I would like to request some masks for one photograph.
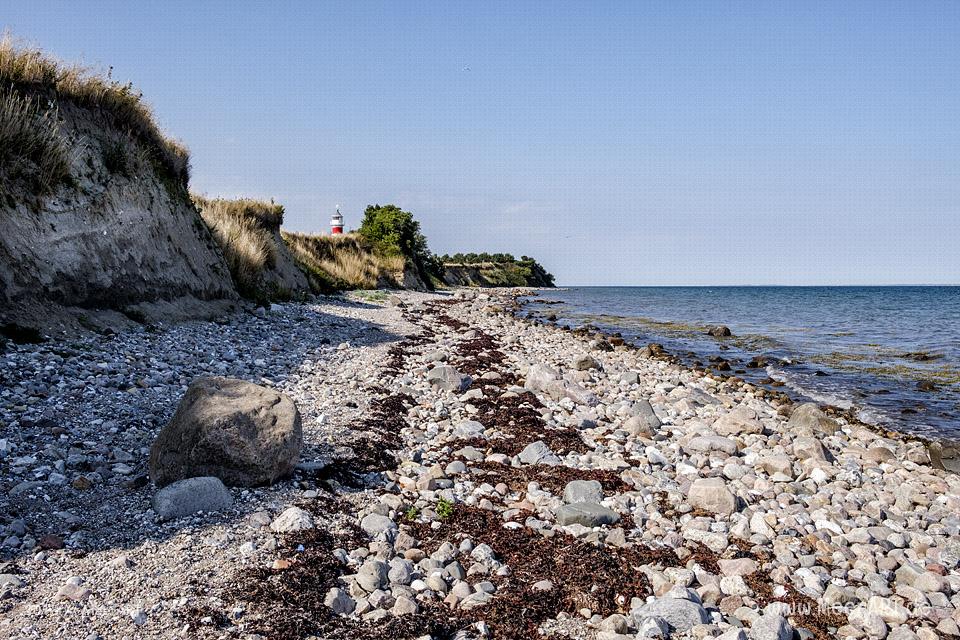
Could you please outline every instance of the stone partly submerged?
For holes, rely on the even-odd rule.
[[[149,465],[151,477],[159,487],[181,479],[200,476],[213,476],[232,486],[253,486],[270,484],[290,474],[296,466],[302,444],[301,416],[292,400],[272,389],[237,379],[212,377],[196,380],[188,389],[169,424],[161,431],[151,448]]]
[[[927,445],[927,449],[931,464],[935,468],[948,471],[955,473],[960,473],[960,442],[943,440],[931,442]]]
[[[821,410],[817,403],[804,403],[794,408],[787,425],[790,430],[799,435],[813,435],[824,434],[831,435],[837,432],[840,427],[838,423]]]

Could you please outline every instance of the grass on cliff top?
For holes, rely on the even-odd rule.
[[[229,200],[223,199],[207,199],[200,196],[193,196],[193,200],[224,256],[239,293],[246,298],[257,300],[265,296],[261,289],[263,271],[276,267],[278,249],[273,229],[278,229],[283,217],[283,206],[250,199]]]
[[[56,110],[42,107],[39,100],[15,94],[11,91],[0,89],[0,190],[14,192],[19,184],[39,197],[49,193],[70,175],[70,143],[61,132]]]
[[[203,196],[191,194],[192,199],[197,208],[207,216],[218,219],[231,218],[248,221],[265,229],[275,230],[279,228],[283,222],[285,210],[283,206],[272,201],[268,202],[250,198],[227,199],[221,198],[207,198]]]
[[[8,107],[21,119],[19,130],[35,128],[37,132],[26,138],[21,135],[20,148],[35,149],[37,143],[47,139],[47,149],[57,151],[58,144],[50,141],[54,130],[49,124],[57,119],[56,111],[51,112],[57,105],[67,102],[111,117],[116,128],[129,133],[153,154],[158,164],[183,186],[187,185],[189,178],[189,153],[183,145],[165,136],[157,125],[151,109],[131,84],[123,84],[95,73],[87,68],[58,60],[39,49],[17,42],[8,33],[0,37],[0,87],[6,92],[30,99],[31,108],[17,110],[15,105]],[[34,109],[40,109],[42,116],[38,119]],[[11,127],[9,115],[5,127]],[[35,142],[29,143],[31,136]]]
[[[289,232],[282,232],[283,238],[298,264],[307,274],[315,291],[325,293],[348,289],[374,289],[384,285],[396,285],[396,274],[403,271],[407,260],[401,255],[382,255],[360,236],[356,234],[328,235],[317,235]]]

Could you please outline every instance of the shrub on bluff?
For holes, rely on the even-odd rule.
[[[218,377],[200,378],[190,385],[170,422],[160,433],[150,450],[150,475],[159,487],[190,477],[214,476],[231,486],[253,486],[269,484],[291,473],[296,466],[302,444],[302,431],[300,414],[290,398],[272,389],[240,380]]]

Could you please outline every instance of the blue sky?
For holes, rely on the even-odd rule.
[[[348,227],[357,225],[365,204],[393,202],[415,213],[436,252],[503,251],[536,256],[565,284],[797,284],[960,283],[960,2],[730,2],[555,3],[365,2],[5,2],[0,17],[3,27],[62,58],[105,68],[142,89],[165,129],[192,149],[194,190],[211,195],[272,197],[286,205],[288,228],[322,232],[335,205],[342,204]]]

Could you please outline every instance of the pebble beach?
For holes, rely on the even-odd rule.
[[[933,468],[923,442],[878,434],[861,423],[763,393],[746,382],[712,377],[600,334],[583,335],[517,317],[517,297],[531,290],[458,290],[448,295],[400,292],[384,296],[317,298],[314,302],[279,304],[223,319],[6,347],[0,365],[0,638],[47,638],[560,638],[611,640],[646,638],[773,640],[837,638],[919,640],[960,636],[960,476]],[[186,498],[164,503],[149,476],[150,448],[193,380],[210,376],[238,378],[273,390],[293,400],[302,420],[303,445],[293,474],[265,487],[195,486],[190,491],[218,509],[188,510]]]

